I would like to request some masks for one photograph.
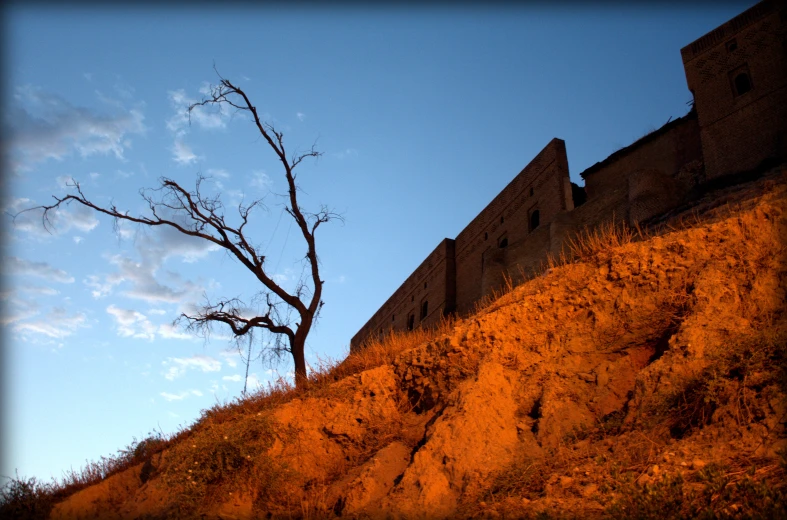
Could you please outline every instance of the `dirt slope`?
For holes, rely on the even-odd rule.
[[[316,388],[274,406],[261,399],[230,413],[207,415],[185,438],[143,464],[75,494],[54,508],[52,519],[97,518],[526,518],[544,512],[556,517],[667,518],[713,510],[720,516],[785,513],[781,484],[785,474],[785,421],[787,317],[783,312],[787,280],[784,241],[787,236],[787,172],[780,170],[753,184],[713,194],[673,231],[609,248],[587,247],[578,261],[548,270],[419,346],[399,352],[391,362]]]

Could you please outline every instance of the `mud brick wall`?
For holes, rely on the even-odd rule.
[[[688,86],[693,93],[698,114],[705,162],[705,172],[708,179],[755,168],[764,160],[772,158],[787,159],[787,132],[784,127],[787,117],[787,2],[777,0],[761,2],[681,50]],[[741,73],[748,74],[751,89],[740,94],[734,80]]]
[[[455,308],[455,281],[454,240],[444,239],[367,322],[351,340],[351,350],[356,350],[368,337],[380,337],[391,330],[407,330],[409,317],[413,316],[414,327],[435,325],[446,314],[453,312]],[[426,316],[422,318],[421,313],[423,302],[428,302]]]
[[[392,330],[407,330],[411,315],[413,327],[436,324],[443,315],[455,312],[462,315],[472,312],[477,301],[502,285],[507,275],[515,282],[534,273],[550,253],[557,255],[576,233],[613,221],[617,223],[645,221],[670,209],[696,186],[714,178],[755,168],[767,159],[787,160],[787,0],[764,0],[681,50],[688,85],[694,96],[694,108],[685,116],[670,122],[582,172],[588,201],[574,209],[565,146],[561,139],[553,139],[454,240],[445,239],[360,330],[352,340],[351,348],[358,348],[365,339]],[[751,89],[742,93],[735,79],[745,72]],[[534,229],[531,218],[537,210],[540,224]],[[421,317],[422,302],[428,301],[428,315]]]
[[[551,220],[558,212],[573,209],[565,144],[562,140],[555,138],[484,208],[456,238],[456,308],[459,315],[472,311],[474,304],[483,296],[482,277],[487,257],[492,258],[504,239],[509,245],[521,241],[531,233],[530,219],[535,211],[539,212],[539,227],[548,227]]]
[[[634,172],[641,169],[657,170],[669,176],[675,176],[684,165],[695,160],[702,160],[703,155],[697,118],[695,112],[690,112],[688,115],[670,122],[632,144],[614,153],[604,160],[590,167],[580,174],[585,181],[585,189],[589,200],[610,196],[619,187],[626,184],[629,176]]]

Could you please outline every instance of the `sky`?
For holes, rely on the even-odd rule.
[[[272,277],[291,289],[303,271],[304,244],[282,207],[286,185],[281,166],[243,112],[201,109],[186,117],[186,106],[201,99],[220,74],[244,90],[266,120],[282,131],[288,151],[316,146],[324,155],[297,167],[301,206],[316,211],[323,203],[344,217],[319,228],[316,237],[326,304],[307,342],[307,361],[312,367],[347,356],[350,338],[445,236],[453,239],[554,136],[566,141],[571,180],[583,185],[578,173],[688,110],[689,94],[679,50],[756,2],[701,3],[644,5],[567,3],[478,6],[473,4],[367,8],[359,5],[254,8],[246,4],[104,8],[97,4],[66,8],[37,3],[5,7],[3,25],[2,264],[0,331],[3,351],[1,475],[52,479],[116,451],[156,430],[167,435],[193,423],[204,409],[241,397],[246,367],[228,330],[218,327],[205,339],[172,324],[179,314],[208,299],[239,297],[248,301],[262,288],[250,273],[217,248],[170,230],[121,225],[75,204],[54,213],[51,232],[44,230],[38,213],[9,216],[66,194],[73,178],[93,202],[145,214],[140,188],[155,188],[164,176],[192,189],[198,175],[206,176],[205,193],[220,194],[230,217],[239,203],[263,199],[248,231],[264,250]],[[249,366],[249,389],[292,374],[287,358],[275,364],[256,359]],[[254,345],[254,356],[267,345],[264,338]]]

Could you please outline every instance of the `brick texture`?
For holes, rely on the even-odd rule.
[[[351,340],[351,349],[359,348],[369,338],[392,330],[434,325],[446,314],[469,314],[480,299],[503,286],[508,277],[515,283],[533,275],[545,264],[548,254],[558,255],[576,233],[611,222],[631,224],[649,220],[677,206],[703,182],[758,167],[765,160],[784,161],[787,156],[787,0],[765,0],[680,50],[689,87],[694,95],[694,108],[685,116],[668,123],[582,172],[588,201],[574,208],[564,141],[554,138],[453,240],[445,239],[393,294]],[[426,315],[422,315],[424,302],[428,302]],[[533,226],[536,212],[538,225]]]

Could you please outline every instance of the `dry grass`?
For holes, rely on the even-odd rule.
[[[190,452],[180,457],[172,452],[173,468],[196,462],[204,478],[194,475],[192,467],[192,479],[183,480],[198,484],[184,484],[184,499],[175,505],[185,511],[208,492],[204,484],[243,478],[260,484],[256,489],[266,489],[274,479],[271,472],[248,474],[249,469],[237,456],[258,458],[258,453],[244,452],[249,448],[239,445],[237,435],[234,442],[224,442],[223,437],[249,423],[238,419],[244,417],[262,417],[262,413],[298,398],[322,396],[330,393],[331,384],[358,373],[393,362],[398,354],[439,337],[453,326],[453,319],[444,319],[436,327],[405,332],[392,331],[382,338],[369,340],[365,348],[349,353],[342,362],[324,361],[309,374],[309,383],[305,388],[297,389],[288,381],[281,379],[261,390],[244,398],[238,398],[228,403],[220,403],[203,412],[200,418],[190,427],[169,436],[156,432],[140,442],[134,439],[130,445],[113,456],[103,457],[98,462],[89,462],[80,470],[70,470],[60,481],[42,482],[34,478],[29,479],[17,477],[8,481],[0,490],[0,518],[46,519],[54,505],[81,490],[99,483],[112,476],[148,461],[165,450],[177,452],[181,446],[203,445],[223,450],[216,459],[225,461],[224,465],[213,467],[188,458],[195,453]],[[263,434],[253,428],[246,433],[256,438]],[[392,432],[379,432],[384,437]],[[259,439],[260,445],[264,445],[264,439]]]

